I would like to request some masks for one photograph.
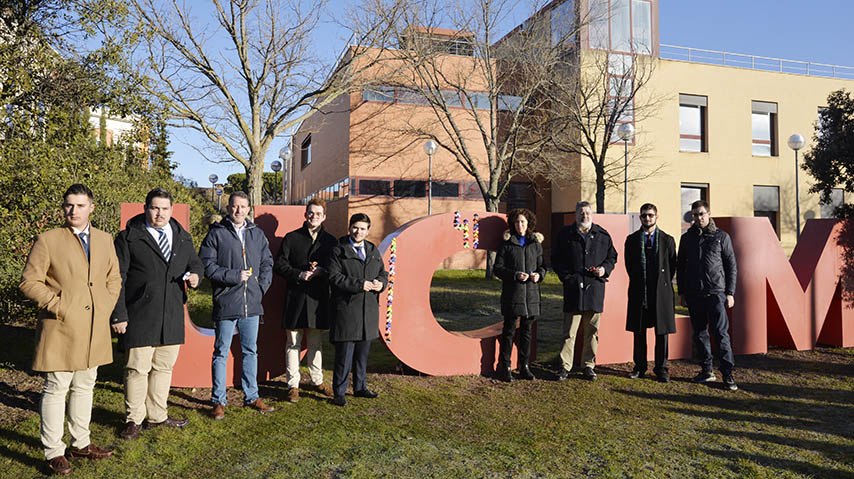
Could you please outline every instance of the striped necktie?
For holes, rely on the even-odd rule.
[[[156,228],[156,230],[159,234],[158,244],[165,259],[168,262],[171,255],[171,250],[168,239],[165,232],[163,228]]]

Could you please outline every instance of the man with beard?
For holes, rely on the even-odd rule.
[[[698,383],[707,383],[717,379],[712,371],[713,361],[709,336],[710,330],[718,344],[719,362],[725,388],[734,391],[738,389],[733,377],[734,360],[729,337],[729,323],[725,308],[733,308],[737,274],[737,267],[731,239],[727,233],[717,228],[710,215],[709,204],[701,199],[692,204],[693,225],[681,237],[678,253],[677,266],[678,291],[687,304],[692,325],[694,349],[702,368],[700,373],[693,380]]]
[[[558,234],[552,250],[552,262],[554,269],[564,286],[564,317],[563,332],[564,342],[560,355],[562,366],[557,378],[560,381],[567,379],[573,365],[575,340],[579,324],[584,323],[584,336],[582,358],[584,379],[595,380],[595,357],[598,346],[598,333],[599,319],[604,306],[605,284],[617,261],[617,254],[610,236],[606,230],[592,222],[592,209],[589,202],[581,201],[576,206],[576,222],[563,228]]]
[[[675,333],[674,299],[672,281],[676,271],[676,248],[674,238],[657,227],[657,206],[647,203],[640,208],[641,228],[627,237],[624,246],[624,260],[629,279],[626,330],[634,333],[634,344],[633,348],[634,368],[630,376],[633,379],[642,378],[647,372],[647,328],[655,328],[655,365],[653,370],[659,382],[669,382],[669,376],[667,364],[668,348],[668,334]]]

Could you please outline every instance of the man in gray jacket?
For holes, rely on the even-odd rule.
[[[212,318],[215,322],[215,340],[212,361],[212,407],[210,414],[213,419],[223,420],[227,401],[225,384],[226,378],[226,363],[234,332],[236,327],[240,338],[242,355],[241,383],[244,394],[244,405],[265,413],[275,410],[263,402],[258,395],[257,374],[257,337],[260,318],[263,314],[262,297],[271,284],[273,259],[266,236],[263,231],[247,219],[250,209],[248,196],[243,192],[235,192],[229,198],[226,209],[228,216],[220,222],[212,225],[200,248],[199,256],[204,266],[205,276],[211,280],[213,288],[213,309]]]
[[[693,225],[681,237],[677,258],[677,280],[679,293],[687,304],[692,325],[694,348],[703,370],[692,380],[699,383],[711,382],[717,379],[712,372],[713,364],[709,333],[713,334],[718,344],[720,368],[725,387],[730,390],[738,390],[733,377],[734,360],[729,337],[729,323],[725,308],[733,308],[737,274],[737,267],[731,239],[727,233],[717,228],[711,218],[708,203],[700,199],[692,204]]]

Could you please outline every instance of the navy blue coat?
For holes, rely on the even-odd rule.
[[[245,232],[245,249],[232,224],[227,217],[220,222],[212,225],[200,248],[199,256],[204,266],[204,274],[213,284],[213,320],[234,319],[263,315],[262,297],[271,285],[273,260],[265,233],[251,221],[246,220]],[[240,281],[241,270],[251,269],[252,275],[248,281]]]
[[[332,250],[327,265],[331,290],[331,316],[330,341],[335,342],[371,340],[379,337],[379,308],[378,301],[380,292],[374,291],[367,292],[363,290],[364,281],[380,280],[384,290],[388,282],[388,274],[385,269],[383,261],[376,246],[366,240],[364,241],[366,260],[359,258],[349,241],[349,236],[343,236]]]
[[[195,250],[190,234],[175,220],[171,219],[169,224],[173,232],[170,262],[166,262],[158,245],[146,228],[144,214],[139,214],[128,221],[125,229],[119,233],[115,240],[115,248],[119,262],[122,281],[122,289],[111,319],[111,323],[128,322],[126,333],[119,336],[119,344],[122,349],[137,347],[184,344],[184,307],[187,297],[184,275],[188,272],[202,275],[203,269]]]

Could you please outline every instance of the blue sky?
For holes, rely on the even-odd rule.
[[[850,45],[854,15],[854,0],[815,0],[811,2],[797,0],[660,0],[660,41],[664,44],[794,60],[854,67],[854,49]],[[174,153],[172,159],[178,163],[175,173],[194,180],[201,186],[209,186],[208,177],[211,173],[218,174],[221,183],[229,174],[243,172],[243,167],[237,163],[215,164],[204,160],[189,144],[204,144],[206,140],[185,130],[172,130],[170,148]],[[334,57],[345,45],[345,34],[331,25],[326,25],[317,47]],[[272,145],[266,163],[266,170],[271,172],[269,165],[285,142],[283,138]],[[342,0],[332,0],[333,5],[347,3]]]

